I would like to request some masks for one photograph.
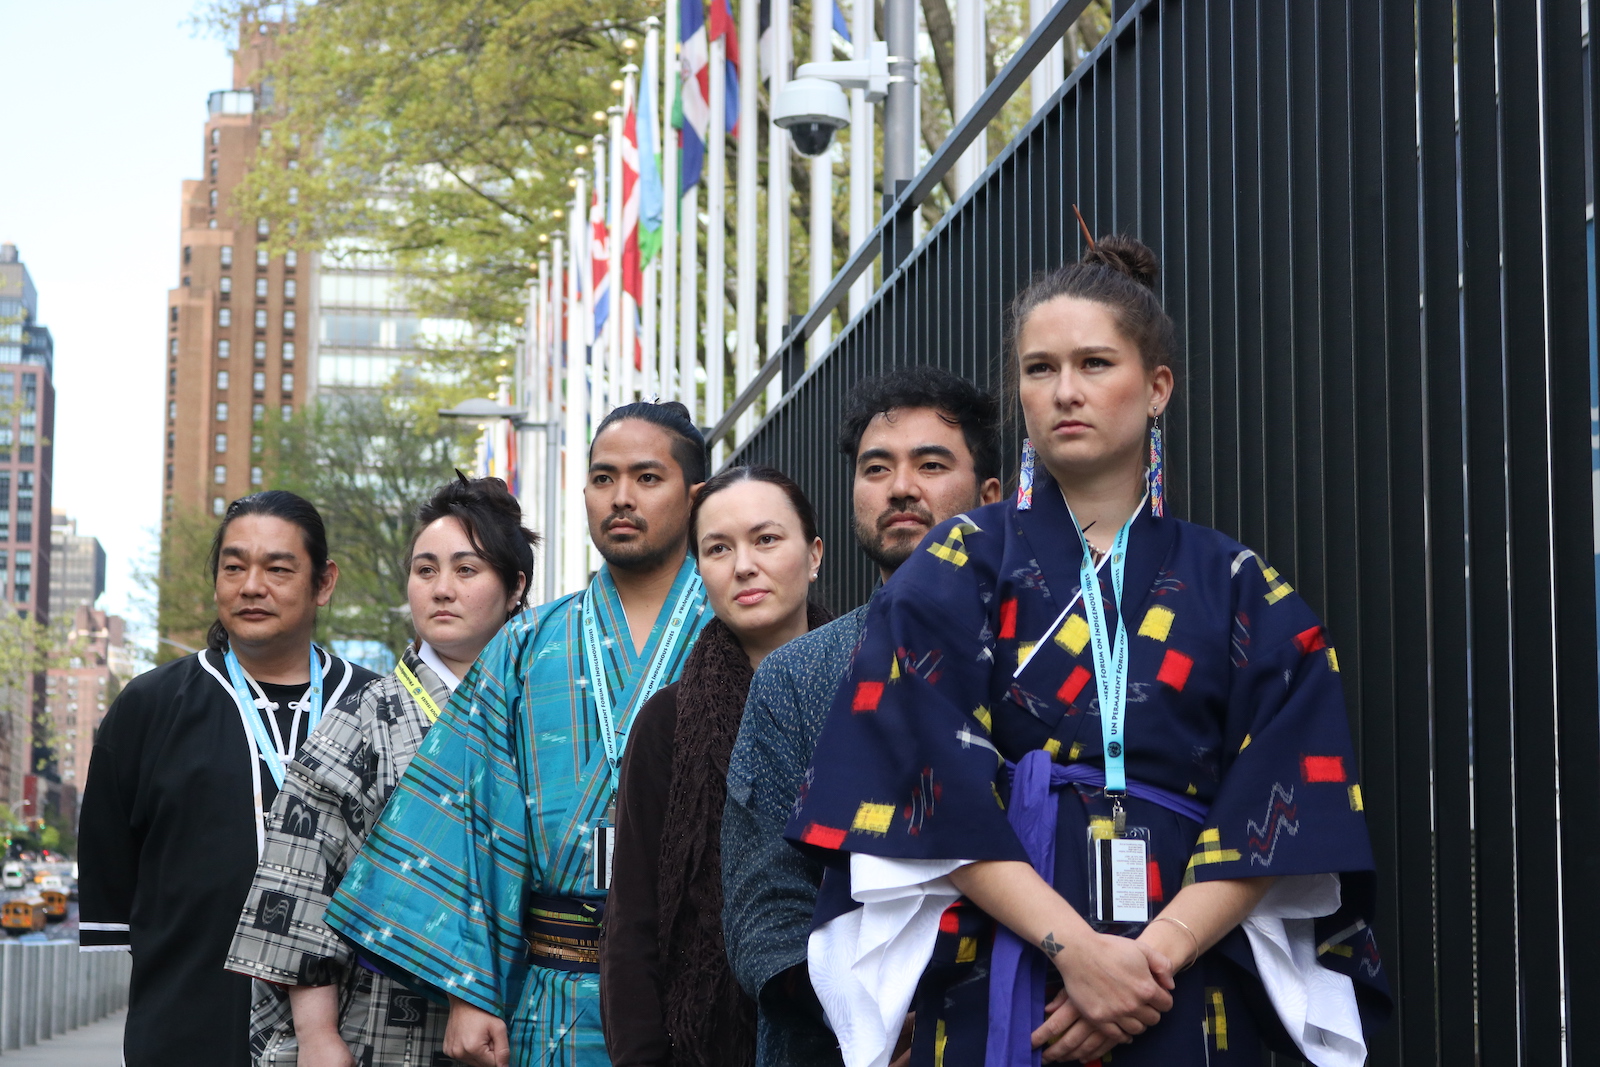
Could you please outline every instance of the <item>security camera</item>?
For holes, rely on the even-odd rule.
[[[835,132],[850,123],[850,107],[844,92],[835,82],[821,78],[802,76],[786,83],[778,94],[772,109],[773,121],[781,128],[788,130],[798,151],[809,158],[819,156],[828,150]]]

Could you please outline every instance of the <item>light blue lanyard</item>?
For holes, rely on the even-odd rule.
[[[593,606],[595,585],[591,585],[584,598],[582,617],[584,649],[604,747],[610,773],[613,798],[619,790],[621,753],[618,741],[612,698],[601,652],[601,640]],[[629,712],[640,706],[662,686],[688,620],[690,608],[704,585],[697,571],[692,574],[673,606],[656,652],[641,683]]]
[[[1123,594],[1127,543],[1132,525],[1145,506],[1146,496],[1118,532],[1110,550],[1109,566],[1113,591],[1111,617],[1117,624],[1113,642],[1090,545],[1074,515],[1072,519],[1083,547],[1080,575],[1081,593],[1089,628],[1100,708],[1105,754],[1106,793],[1118,795],[1126,793],[1125,752],[1126,705],[1129,646],[1127,627],[1120,621],[1120,606]]]
[[[268,732],[262,715],[272,713],[265,707],[258,708],[254,692],[242,667],[230,647],[224,658],[241,715],[254,740],[259,756],[267,765],[278,788],[282,789],[285,778],[287,760],[293,757],[294,735],[298,731],[293,726],[287,743],[290,750],[287,754],[280,750],[278,742]],[[309,705],[309,715],[306,733],[307,738],[315,730],[322,716],[323,678],[315,643],[310,645],[310,683],[301,706]]]

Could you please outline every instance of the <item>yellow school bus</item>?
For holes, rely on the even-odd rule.
[[[42,932],[46,925],[46,905],[43,898],[35,896],[15,899],[0,905],[0,926],[9,934],[18,936],[30,933]]]
[[[46,889],[40,895],[43,902],[46,920],[50,922],[60,922],[66,920],[68,902],[67,895],[62,889]]]

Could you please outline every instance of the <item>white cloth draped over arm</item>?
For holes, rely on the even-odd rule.
[[[1307,1061],[1319,1067],[1359,1067],[1366,1062],[1366,1049],[1352,979],[1318,964],[1314,920],[1339,910],[1341,886],[1337,874],[1280,877],[1242,924],[1252,949],[1260,977],[1281,1021]]]
[[[970,860],[896,860],[857,853],[850,856],[852,897],[864,906],[841,915],[813,931],[808,942],[808,964],[811,981],[839,1043],[846,1067],[884,1067],[889,1061],[919,981],[931,958],[942,912],[960,896],[948,876]]]

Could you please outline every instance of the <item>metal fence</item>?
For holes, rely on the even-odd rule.
[[[126,952],[81,952],[76,941],[27,942],[0,941],[0,1053],[42,1042],[98,1020],[126,1005],[131,959]]]
[[[933,362],[998,387],[1004,304],[1031,275],[1080,255],[1072,203],[1101,231],[1130,231],[1163,255],[1165,303],[1178,322],[1184,352],[1169,433],[1173,513],[1223,530],[1263,552],[1323,615],[1338,640],[1381,875],[1380,934],[1398,1001],[1397,1018],[1373,1048],[1373,1064],[1600,1064],[1600,973],[1591,961],[1600,937],[1600,727],[1588,407],[1589,279],[1585,246],[1585,177],[1596,142],[1579,0],[1257,0],[1147,0],[1120,4],[1114,30],[972,190],[914,250],[903,225],[954,152],[941,154],[898,201],[867,258],[884,250],[882,287],[826,354],[801,375],[801,342],[824,308],[815,308],[790,339],[784,398],[732,460],[771,462],[793,473],[818,505],[830,549],[824,594],[841,610],[869,594],[873,569],[851,547],[849,469],[832,444],[842,393],[860,377],[906,363]]]

